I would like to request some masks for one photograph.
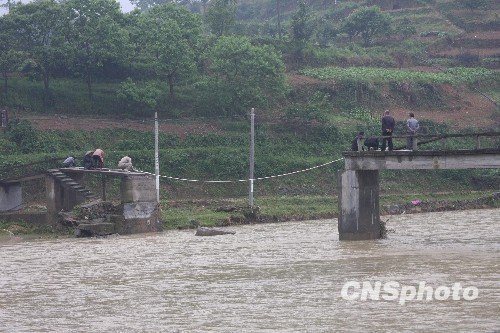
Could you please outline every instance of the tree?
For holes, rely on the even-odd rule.
[[[488,0],[458,0],[458,2],[461,6],[470,10],[473,10],[481,8],[485,6],[491,2]]]
[[[282,36],[281,25],[281,0],[276,0],[277,21],[278,36],[281,41]]]
[[[27,57],[27,64],[35,77],[40,77],[44,85],[44,102],[47,103],[50,98],[49,84],[54,70],[60,66],[61,59],[65,59],[63,47],[64,41],[61,32],[63,26],[62,9],[60,5],[53,0],[41,0],[24,5],[20,4],[14,7],[9,15],[15,26],[17,39],[21,49]]]
[[[202,5],[203,13],[209,0],[130,0],[131,3],[137,7],[140,11],[146,11],[157,6],[168,4],[175,4],[187,7],[195,7],[198,3]]]
[[[197,15],[191,13],[185,8],[170,4],[156,7],[145,13],[141,20],[141,26],[143,46],[143,51],[140,57],[141,61],[150,66],[159,77],[168,81],[169,91],[170,96],[174,98],[174,87],[176,83],[191,76],[196,68],[196,50],[201,38],[201,21]]]
[[[292,39],[294,44],[295,52],[298,58],[302,59],[303,50],[312,34],[312,28],[310,24],[309,15],[307,7],[304,1],[300,1],[298,11],[293,15],[292,20]]]
[[[0,17],[0,73],[2,74],[3,82],[3,95],[5,99],[8,94],[8,80],[9,74],[17,70],[21,60],[22,60],[22,53],[17,49],[14,24],[9,14],[4,16]]]
[[[215,35],[220,36],[227,34],[229,30],[234,24],[236,16],[237,4],[237,0],[212,0],[210,4],[206,13],[206,20],[211,30]]]
[[[3,0],[2,2],[4,3],[0,4],[0,7],[6,8],[8,13],[10,13],[11,9],[16,5],[13,0]]]
[[[88,91],[89,99],[92,100],[92,89],[93,77],[102,66],[105,61],[118,58],[123,53],[126,35],[121,27],[119,23],[123,18],[118,2],[111,0],[69,0],[64,3],[68,20],[67,35],[72,57],[72,62],[75,67],[85,79]]]
[[[285,91],[285,67],[279,53],[269,46],[253,46],[248,38],[235,36],[226,36],[220,38],[210,51],[209,55],[211,60],[210,69],[214,76],[212,83],[218,90],[213,95],[221,99],[218,104],[223,113],[236,112],[243,113],[251,107],[265,106],[271,103],[273,99],[282,96]]]
[[[344,26],[344,30],[348,35],[352,37],[360,35],[363,39],[365,45],[370,45],[374,37],[383,33],[387,33],[391,26],[391,22],[390,17],[386,14],[381,12],[379,7],[375,6],[370,7],[363,7],[356,10],[347,17]]]

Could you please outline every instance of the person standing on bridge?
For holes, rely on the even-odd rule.
[[[414,118],[414,113],[409,113],[409,118],[407,121],[407,135],[408,133],[407,140],[407,149],[409,150],[413,150],[414,138],[415,135],[419,128],[419,123],[417,122],[419,121]]]
[[[387,143],[388,145],[389,151],[392,151],[393,149],[392,135],[395,127],[395,120],[390,114],[389,110],[385,110],[384,114],[381,120],[382,126],[382,136],[384,136],[383,140],[382,141],[382,145],[381,150],[385,152],[386,146]]]
[[[105,154],[103,150],[99,148],[95,150],[92,157],[93,159],[95,169],[96,168],[100,168],[101,170],[104,166],[104,158]]]

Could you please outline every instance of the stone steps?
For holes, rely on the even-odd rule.
[[[52,169],[47,171],[51,176],[55,178],[66,188],[68,188],[77,193],[81,196],[87,200],[91,200],[99,198],[90,191],[63,172],[60,171],[60,169]]]

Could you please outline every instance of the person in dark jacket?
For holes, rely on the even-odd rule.
[[[82,164],[84,168],[85,169],[89,170],[94,168],[93,163],[93,159],[92,157],[94,152],[92,151],[87,151],[87,152],[84,157],[83,160]]]
[[[384,138],[383,137],[381,151],[385,151],[387,143],[388,145],[389,151],[392,151],[393,149],[392,135],[395,127],[395,121],[388,110],[385,110],[384,114],[381,121],[382,125],[382,134],[383,136],[387,136],[390,138]]]
[[[377,137],[368,137],[364,142],[364,146],[366,146],[368,150],[378,150],[379,146],[379,141]]]
[[[358,139],[360,143],[363,138],[364,134],[364,132],[359,132],[354,139],[351,144],[351,150],[353,151],[357,151],[359,150],[358,145]],[[363,150],[363,147],[360,148]]]

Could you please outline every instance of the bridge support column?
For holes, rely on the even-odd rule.
[[[56,215],[63,207],[64,195],[63,190],[59,183],[56,179],[52,177],[47,175],[45,178],[46,188],[46,195],[47,213],[50,215]]]
[[[137,176],[132,175],[122,178],[120,189],[121,189],[121,199],[123,206],[123,217],[115,222],[115,229],[118,234],[128,234],[146,232],[152,232],[161,231],[162,227],[159,218],[159,205],[156,201],[155,179],[150,176],[141,175]]]
[[[22,203],[22,190],[21,183],[11,183],[5,184],[0,185],[0,211],[20,210]]]
[[[378,170],[347,170],[338,176],[340,192],[339,197],[339,212],[338,227],[340,240],[368,240],[381,238],[381,232],[379,206],[379,174]]]

